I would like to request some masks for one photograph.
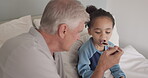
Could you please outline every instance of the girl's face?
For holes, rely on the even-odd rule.
[[[105,46],[106,45],[102,43],[107,43],[109,40],[112,34],[113,27],[113,23],[111,19],[108,17],[104,17],[106,16],[102,17],[99,17],[94,20],[92,25],[91,26],[88,30],[88,32],[91,36],[92,34],[93,40],[94,45],[97,45],[101,47]]]

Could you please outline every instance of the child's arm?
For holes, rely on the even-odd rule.
[[[77,67],[79,75],[83,77],[81,78],[90,78],[93,72],[90,67],[90,65],[89,67],[90,63],[88,55],[86,51],[85,52],[81,50],[78,51],[79,55],[78,53],[79,56],[78,65]]]
[[[110,68],[111,74],[116,78],[126,78],[125,73],[121,70],[119,65],[117,64],[115,65],[114,66]]]

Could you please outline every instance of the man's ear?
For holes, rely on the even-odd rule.
[[[66,34],[68,29],[68,25],[66,24],[60,24],[58,27],[58,33],[59,37],[64,38]]]

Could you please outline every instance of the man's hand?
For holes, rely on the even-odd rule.
[[[123,76],[119,78],[125,78]]]
[[[122,57],[123,51],[121,50],[122,49],[116,46],[115,47],[111,47],[107,50],[103,52],[103,53],[100,57],[99,62],[98,60],[98,65],[95,70],[93,76],[92,74],[92,78],[102,78],[104,74],[105,71],[110,68],[116,64],[118,64],[120,60],[121,55]]]
[[[120,60],[121,55],[122,57],[123,52],[119,47],[115,46],[116,47],[110,47],[108,50],[104,51],[104,52],[101,56],[99,60],[98,64],[102,69],[103,67],[104,72],[105,71],[110,68],[116,64],[118,64]]]

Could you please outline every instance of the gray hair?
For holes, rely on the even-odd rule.
[[[41,24],[40,29],[48,33],[52,34],[56,33],[59,25],[65,23],[63,24],[67,24],[70,28],[74,28],[74,27],[78,26],[78,25],[81,21],[85,21],[84,22],[89,20],[89,16],[85,10],[84,6],[78,1],[76,0],[51,0],[47,5],[42,16],[40,24]]]

